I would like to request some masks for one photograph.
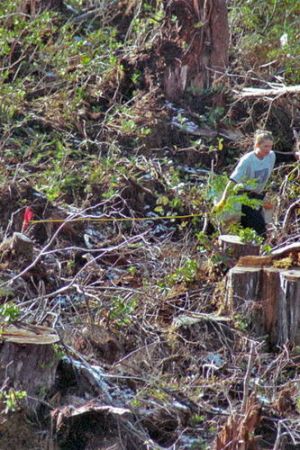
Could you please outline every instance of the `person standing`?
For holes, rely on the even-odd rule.
[[[241,184],[242,192],[246,192],[250,199],[254,199],[263,200],[265,194],[264,189],[269,179],[274,167],[276,158],[274,151],[272,150],[273,144],[272,132],[261,130],[257,130],[254,139],[254,149],[242,157],[232,173],[219,202],[215,205],[214,210],[217,213],[222,211],[225,205],[229,193],[234,184]],[[248,227],[254,229],[259,235],[263,236],[266,231],[266,226],[263,214],[262,207],[257,209],[246,205],[242,205],[241,212],[241,226],[244,228]]]

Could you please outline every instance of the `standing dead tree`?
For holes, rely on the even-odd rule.
[[[187,88],[198,90],[208,87],[215,83],[228,64],[229,30],[226,0],[173,0],[168,2],[166,7],[167,23],[165,31],[166,35],[160,50],[165,59],[166,65],[164,77],[164,85],[166,96],[172,100],[178,100]]]

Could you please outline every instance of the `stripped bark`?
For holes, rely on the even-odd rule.
[[[239,98],[250,98],[271,97],[275,97],[288,94],[299,94],[300,92],[300,85],[296,85],[294,86],[280,86],[269,89],[255,88],[245,88],[240,91],[235,90],[234,92],[236,93]]]
[[[170,42],[164,78],[165,92],[167,97],[174,101],[178,100],[188,87],[196,91],[211,86],[220,76],[220,72],[224,71],[228,63],[229,31],[226,0],[191,0],[187,1],[179,0],[170,1],[166,9],[169,17],[176,16],[178,20],[177,36],[174,42]],[[187,50],[183,51],[183,45],[187,46]],[[172,33],[174,34],[174,25]]]

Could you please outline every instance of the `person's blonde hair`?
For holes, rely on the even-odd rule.
[[[273,140],[272,132],[265,130],[256,130],[256,131],[254,135],[254,144],[256,145],[266,140],[269,140],[273,142],[274,138]]]

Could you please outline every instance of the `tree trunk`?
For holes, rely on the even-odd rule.
[[[169,42],[164,44],[163,52],[165,53],[166,67],[164,79],[166,97],[174,101],[178,100],[187,88],[197,91],[210,87],[223,73],[228,63],[229,34],[228,17],[226,0],[172,0],[165,9],[170,21],[168,35]],[[177,17],[177,24],[171,21],[173,17]]]

